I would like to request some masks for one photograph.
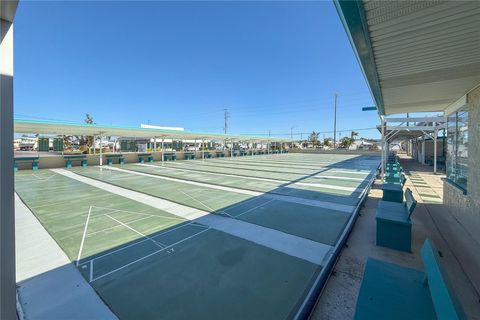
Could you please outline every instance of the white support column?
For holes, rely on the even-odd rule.
[[[252,139],[251,144],[252,144],[251,149],[251,155],[253,158],[254,152],[254,144]]]
[[[204,149],[205,149],[204,138],[202,138],[202,160],[206,159],[205,158]]]
[[[96,154],[96,151],[95,148],[96,150],[95,145],[96,141],[96,137],[94,134],[93,139],[93,154]]]
[[[164,139],[162,136],[161,147],[161,160],[163,166],[164,163]]]
[[[0,19],[0,319],[16,319],[16,292],[15,249],[15,227],[14,204],[14,155],[12,145],[14,135],[13,118],[13,108],[14,104],[13,97],[13,25],[11,21]],[[2,17],[6,11],[13,11],[12,20],[15,13],[16,3],[12,2],[9,8],[9,4],[1,2]]]
[[[270,141],[267,141],[267,155],[270,155]]]
[[[101,166],[103,165],[102,150],[102,137],[100,134],[100,140],[99,147],[100,145],[99,160],[99,165]]]
[[[435,129],[434,132],[434,142],[433,140],[434,146],[434,174],[438,173],[437,172],[437,143],[438,129]]]
[[[386,161],[385,152],[385,124],[383,116],[380,117],[381,121],[381,149],[382,147],[381,154],[381,176],[382,180],[384,178]]]
[[[157,143],[156,142],[157,138],[155,136],[154,138],[154,152],[158,151],[157,150]]]

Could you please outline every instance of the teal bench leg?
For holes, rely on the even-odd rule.
[[[124,158],[119,158],[119,163],[120,165],[124,165],[125,163],[125,162]]]
[[[112,159],[107,159],[107,165],[112,165],[113,163]]]
[[[67,160],[66,163],[66,168],[72,168],[72,162],[69,160]]]
[[[144,163],[144,158],[143,157],[139,157],[139,163]]]
[[[86,159],[82,159],[81,162],[81,166],[85,168],[86,166],[87,168],[87,160]]]
[[[148,157],[148,162],[153,162],[153,157],[151,156]]]
[[[38,170],[38,162],[34,161],[32,163],[32,170]]]
[[[18,167],[15,161],[14,164],[14,172],[17,172],[18,171]]]

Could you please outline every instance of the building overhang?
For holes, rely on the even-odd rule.
[[[454,103],[480,83],[480,1],[423,1],[333,0],[361,67],[380,115],[398,114],[413,112],[443,112]]]

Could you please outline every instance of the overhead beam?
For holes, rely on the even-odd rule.
[[[445,122],[448,120],[444,117],[399,117],[395,118],[385,118],[385,122],[389,123],[406,122],[404,123],[421,122]]]

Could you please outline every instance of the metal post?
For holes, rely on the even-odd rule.
[[[161,160],[163,166],[164,163],[164,139],[162,136],[161,147]]]
[[[421,163],[424,164],[425,164],[425,137],[424,135],[422,139],[421,152]]]
[[[14,206],[14,155],[12,145],[14,128],[13,122],[13,25],[11,21],[0,19],[0,130],[0,319],[16,319],[16,293],[15,252],[15,229]],[[2,12],[9,5],[2,2]],[[13,8],[12,20],[15,12],[16,3]]]
[[[383,116],[381,116],[381,149],[382,147],[381,154],[381,176],[382,180],[384,178],[385,170],[385,125]]]
[[[437,172],[437,142],[438,130],[439,129],[435,128],[434,133],[434,174],[438,173]],[[436,123],[434,123],[434,124],[436,128]]]
[[[100,134],[100,142],[99,147],[100,145],[99,161],[99,165],[101,166],[103,165],[102,150],[102,137]]]
[[[334,141],[333,148],[336,149],[336,122],[337,106],[337,99],[338,95],[339,94],[335,93],[335,97],[334,110]]]

